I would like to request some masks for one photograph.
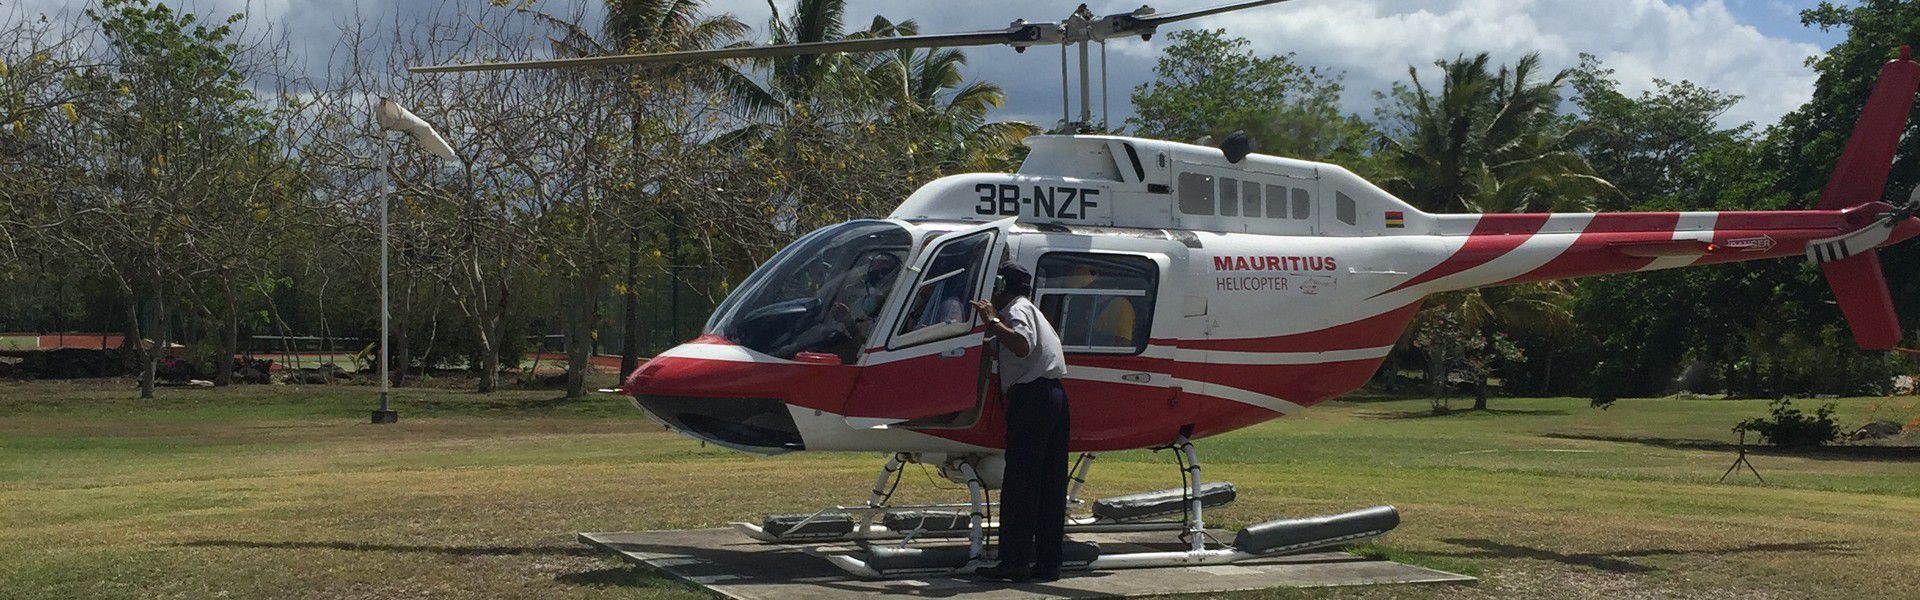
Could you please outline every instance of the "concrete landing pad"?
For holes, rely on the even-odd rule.
[[[1215,566],[1065,572],[1059,582],[1022,584],[986,581],[967,577],[928,577],[887,580],[861,580],[829,564],[821,555],[855,551],[853,544],[772,545],[754,541],[730,529],[718,529],[578,534],[580,542],[620,554],[626,561],[652,566],[731,598],[746,600],[779,600],[867,594],[895,594],[967,599],[1051,597],[1121,597],[1184,593],[1214,593],[1286,587],[1298,588],[1390,584],[1473,582],[1471,577],[1383,560],[1368,559],[1339,552],[1312,553]],[[1180,549],[1167,532],[1121,534],[1075,534],[1073,539],[1099,542],[1104,553]]]

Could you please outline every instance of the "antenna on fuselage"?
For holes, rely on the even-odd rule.
[[[966,32],[833,40],[776,45],[724,47],[714,49],[499,62],[436,65],[411,67],[410,72],[429,73],[655,64],[848,52],[870,52],[905,49],[1007,45],[1022,53],[1028,47],[1053,44],[1061,46],[1062,108],[1061,129],[1071,132],[1092,130],[1090,43],[1100,44],[1102,125],[1108,124],[1106,40],[1137,36],[1148,41],[1162,25],[1291,0],[1253,0],[1163,15],[1144,5],[1132,11],[1096,17],[1085,3],[1060,22],[1030,22],[1015,19],[1006,29]],[[1066,45],[1078,44],[1080,111],[1076,120],[1070,109],[1070,83]]]

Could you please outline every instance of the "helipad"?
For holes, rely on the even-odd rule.
[[[1214,593],[1267,589],[1427,583],[1460,583],[1476,581],[1471,577],[1405,564],[1333,552],[1286,556],[1229,565],[1099,571],[1069,571],[1057,582],[1024,584],[985,581],[966,577],[930,577],[884,580],[855,579],[822,559],[822,555],[856,550],[845,542],[829,545],[773,545],[754,541],[730,529],[717,529],[579,534],[579,541],[617,553],[630,562],[652,566],[731,598],[747,600],[777,600],[873,594],[893,594],[966,599],[1053,597],[1122,597],[1190,593]],[[1166,540],[1166,533],[1077,535],[1073,538],[1098,542],[1105,551],[1177,550],[1172,543],[1145,543],[1142,539]]]

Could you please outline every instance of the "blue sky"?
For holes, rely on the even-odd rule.
[[[1600,56],[1630,92],[1652,88],[1654,79],[1687,80],[1746,97],[1723,121],[1730,125],[1750,121],[1767,125],[1811,96],[1813,74],[1803,63],[1844,37],[1844,32],[1824,33],[1799,25],[1798,12],[1817,3],[1813,0],[1297,0],[1287,3],[1194,21],[1184,27],[1224,28],[1229,34],[1248,38],[1258,52],[1296,54],[1297,61],[1343,73],[1347,90],[1342,104],[1351,112],[1371,116],[1375,93],[1405,78],[1409,65],[1429,66],[1436,59],[1487,51],[1504,63],[1538,50],[1550,67],[1571,67],[1582,52]],[[183,5],[206,12],[249,11],[253,27],[268,26],[290,33],[294,47],[320,65],[339,36],[338,23],[356,11],[376,22],[403,23],[434,10],[490,11],[488,0],[191,0]],[[926,32],[1000,29],[1013,19],[1052,20],[1064,17],[1079,0],[849,0],[847,24],[861,27],[878,11],[895,20],[916,19]],[[996,82],[1008,90],[1010,101],[998,116],[1051,124],[1059,117],[1059,57],[1054,51],[1017,54],[1006,48],[970,49],[969,77]],[[1166,38],[1161,35],[1150,42],[1130,40],[1108,46],[1114,120],[1128,115],[1126,93],[1147,79]],[[17,18],[22,12],[76,10],[85,0],[0,0],[0,17]],[[750,24],[763,25],[770,14],[765,0],[709,0],[712,11],[732,13]],[[1153,0],[1152,6],[1167,12],[1218,4],[1228,0]],[[1097,14],[1132,10],[1143,0],[1091,0]],[[601,0],[534,0],[541,8],[558,13],[577,1],[597,6]],[[793,0],[775,0],[784,8]]]

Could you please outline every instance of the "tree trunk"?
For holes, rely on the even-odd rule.
[[[567,369],[565,383],[565,394],[568,399],[577,399],[585,396],[585,380],[592,348],[591,333],[592,307],[593,301],[578,294],[568,301],[567,332],[565,338],[567,361]]]
[[[586,389],[586,376],[591,367],[590,362],[594,343],[592,333],[599,323],[599,301],[606,268],[597,265],[577,282],[569,310],[567,342],[568,358],[568,368],[566,384],[566,396],[571,399],[584,398]]]
[[[123,332],[120,356],[120,368],[116,374],[122,375],[132,373],[137,373],[140,369],[141,348],[140,343],[142,332],[139,320],[139,309],[140,301],[137,295],[129,295],[126,307],[127,320]]]
[[[499,341],[493,337],[491,332],[493,328],[482,322],[477,327],[481,349],[481,358],[477,373],[478,379],[476,389],[477,393],[490,393],[495,392],[499,361]]]
[[[163,298],[159,288],[156,284],[151,293],[151,302],[155,326],[152,331],[153,341],[145,353],[141,382],[141,399],[153,399],[159,357],[166,351],[166,334],[168,326]]]
[[[1485,376],[1479,376],[1474,386],[1475,401],[1472,407],[1473,410],[1487,410],[1488,386],[1488,378]]]
[[[237,299],[232,289],[228,287],[227,292],[223,328],[216,354],[216,364],[213,382],[215,386],[227,386],[233,383],[234,357],[237,353],[238,335],[238,316]]]
[[[629,234],[628,246],[626,287],[624,295],[624,316],[625,332],[619,376],[623,379],[637,368],[641,343],[640,302],[639,293],[640,232],[637,228]]]
[[[1426,358],[1426,380],[1428,395],[1433,398],[1446,395],[1446,375],[1445,360],[1436,353],[1428,352]]]
[[[478,374],[479,379],[476,391],[480,393],[491,393],[495,391],[499,360],[499,354],[496,344],[483,344],[482,353],[482,358]]]
[[[406,379],[408,367],[411,363],[406,324],[406,319],[400,318],[393,324],[392,335],[392,352],[390,356],[389,374],[392,387],[404,387]]]
[[[390,379],[392,387],[401,387],[405,384],[408,368],[411,362],[407,332],[413,292],[413,284],[409,283],[404,289],[399,309],[392,314],[392,347],[390,369]]]
[[[142,300],[136,295],[128,300],[127,308],[128,321],[122,348],[127,350],[122,353],[130,369],[138,373],[140,393],[141,399],[150,399],[153,395],[153,379],[154,373],[147,358],[153,351],[143,343],[143,330],[141,326],[139,310]]]

